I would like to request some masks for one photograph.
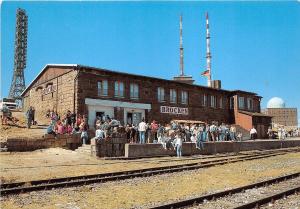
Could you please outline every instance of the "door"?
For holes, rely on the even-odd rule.
[[[131,124],[130,125],[132,124],[133,114],[131,113],[127,113],[127,124]]]
[[[141,122],[142,117],[142,113],[132,113],[132,124],[137,125]]]

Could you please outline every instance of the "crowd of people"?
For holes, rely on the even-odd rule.
[[[207,123],[196,123],[192,124],[188,123],[184,124],[173,121],[169,123],[161,124],[154,120],[150,123],[148,123],[143,119],[139,124],[127,124],[123,129],[125,132],[128,143],[137,143],[141,144],[150,143],[160,143],[164,149],[176,149],[178,157],[182,155],[182,142],[189,142],[194,143],[197,149],[204,149],[204,142],[213,141],[242,141],[243,137],[242,132],[237,131],[236,126],[222,123],[219,126],[217,122]],[[62,117],[54,110],[48,110],[45,117],[50,119],[50,123],[47,129],[47,134],[52,134],[56,137],[57,134],[81,134],[82,143],[85,144],[88,142],[89,138],[88,132],[89,128],[86,115],[75,114],[68,110]],[[108,116],[97,117],[95,123],[95,134],[96,140],[101,140],[108,137],[116,127],[120,127],[121,125],[120,121],[112,118]],[[35,123],[34,116],[35,113],[34,108],[30,107],[26,113],[28,128]],[[298,132],[287,133],[283,127],[279,127],[277,133],[279,139],[285,139],[288,134],[295,136],[299,136],[299,130],[297,129]],[[250,131],[250,138],[254,141],[257,137],[257,131],[254,126]],[[274,137],[274,131],[270,128],[267,133],[270,139]]]
[[[46,114],[46,118],[50,119],[50,121],[49,125],[46,130],[47,134],[52,134],[56,137],[57,134],[71,134],[80,133],[84,144],[86,144],[88,139],[88,134],[87,132],[89,128],[88,126],[87,119],[85,115],[81,115],[79,114],[77,115],[69,110],[61,117],[56,111],[52,110],[48,110]]]
[[[135,125],[131,124],[127,124],[125,127],[125,131],[128,143],[138,143],[142,144],[149,143],[161,143],[164,149],[173,149],[173,148],[177,150],[177,155],[181,157],[182,149],[182,142],[190,142],[195,143],[196,149],[204,149],[204,141],[241,141],[243,136],[241,132],[237,132],[235,126],[230,126],[223,123],[219,126],[216,122],[209,124],[205,123],[193,124],[180,124],[173,121],[170,123],[165,124],[161,124],[154,120],[150,123],[147,123],[143,118],[140,123]],[[120,126],[120,122],[114,119],[106,118],[97,118],[95,125],[96,131],[95,135],[96,139],[100,140],[106,138],[108,134],[110,129],[115,127]]]

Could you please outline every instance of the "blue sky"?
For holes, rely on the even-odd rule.
[[[238,89],[255,92],[263,96],[262,107],[266,106],[267,101],[272,97],[277,96],[284,99],[288,107],[297,107],[300,111],[300,2],[290,2],[48,2],[6,2],[1,4],[1,97],[7,96],[12,77],[13,65],[15,23],[15,14],[18,7],[25,9],[28,15],[28,43],[27,66],[25,72],[26,84],[29,84],[46,63],[74,63],[145,75],[165,78],[169,79],[179,74],[179,15],[183,14],[183,32],[185,73],[193,76],[197,84],[206,85],[206,79],[199,75],[206,67],[205,52],[205,12],[209,11],[210,19],[212,62],[213,78],[222,80],[222,87],[229,90]]]

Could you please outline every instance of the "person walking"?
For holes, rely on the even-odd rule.
[[[140,144],[145,144],[145,133],[147,129],[147,126],[145,122],[144,123],[144,119],[141,119],[143,120],[139,123],[138,127],[139,135],[139,140]]]

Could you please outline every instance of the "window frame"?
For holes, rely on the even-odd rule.
[[[170,103],[175,104],[177,103],[177,90],[175,89],[170,89]]]
[[[215,108],[217,107],[216,102],[216,96],[214,95],[210,95],[210,107]]]
[[[220,109],[224,109],[224,100],[222,96],[220,96],[219,99],[219,107]]]
[[[188,104],[188,91],[186,91],[182,90],[181,93],[181,104]]]
[[[247,98],[247,109],[249,110],[253,110],[253,99],[251,98]]]
[[[205,107],[207,106],[207,94],[202,94],[202,97],[201,104],[204,108]]]
[[[157,87],[157,98],[158,102],[165,102],[165,89],[162,87]]]
[[[98,80],[97,83],[97,96],[108,96],[108,80]],[[101,88],[98,87],[101,86]],[[106,89],[105,87],[106,84]],[[102,85],[99,85],[100,84]]]
[[[124,93],[125,85],[123,81],[118,81],[120,80],[114,82],[114,97],[124,98]],[[116,87],[117,85],[117,89],[116,91]],[[123,87],[121,90],[121,86]],[[117,91],[117,95],[116,93]],[[121,94],[122,92],[122,96]]]
[[[245,97],[240,97],[239,95],[238,100],[238,108],[241,109],[245,109]]]
[[[139,85],[136,83],[130,83],[130,99],[139,99]]]

